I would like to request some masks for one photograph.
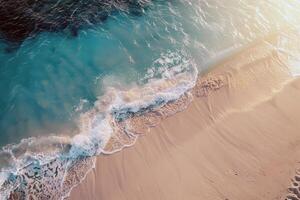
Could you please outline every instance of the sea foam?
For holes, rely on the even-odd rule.
[[[22,140],[19,144],[8,145],[3,148],[2,153],[7,153],[9,156],[6,167],[1,170],[1,186],[0,195],[1,199],[16,198],[43,198],[60,199],[68,195],[71,189],[81,181],[89,170],[94,167],[95,163],[94,157],[103,153],[109,154],[120,150],[125,147],[133,145],[138,136],[126,129],[125,121],[133,117],[163,106],[182,97],[195,85],[197,79],[198,73],[195,62],[182,52],[167,52],[154,62],[145,77],[141,80],[141,84],[137,84],[128,88],[107,87],[104,94],[95,103],[93,108],[81,114],[78,120],[79,133],[73,137],[57,136],[52,136],[41,138],[30,138]]]

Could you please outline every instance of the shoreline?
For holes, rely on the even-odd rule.
[[[300,100],[300,79],[291,76],[286,62],[287,56],[273,48],[272,44],[279,38],[274,40],[265,40],[252,45],[222,62],[198,79],[196,86],[191,92],[194,100],[189,104],[184,98],[175,102],[170,103],[159,111],[150,112],[143,116],[129,121],[129,130],[140,136],[134,146],[115,153],[111,155],[100,155],[97,159],[96,166],[79,185],[72,189],[70,199],[136,199],[229,199],[280,199],[284,197],[295,169],[299,167],[300,146],[297,133],[300,127],[297,123],[300,112],[295,99]],[[188,107],[183,111],[179,109],[182,105]],[[288,135],[284,136],[285,131]]]

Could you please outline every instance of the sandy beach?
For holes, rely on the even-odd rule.
[[[111,155],[102,155],[97,158],[96,167],[90,172],[82,183],[73,189],[69,198],[73,200],[89,199],[110,200],[238,200],[263,200],[298,199],[298,183],[297,170],[300,164],[300,79],[291,75],[287,57],[272,46],[280,41],[276,36],[253,44],[241,52],[232,56],[200,76],[196,86],[190,93],[194,98],[185,110],[164,119],[149,129],[145,129],[140,134],[136,144]],[[296,42],[291,45],[298,48],[300,44]]]

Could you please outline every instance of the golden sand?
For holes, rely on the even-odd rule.
[[[279,42],[279,37],[272,37],[251,45],[246,49],[214,67],[211,71],[200,77],[194,89],[177,101],[171,103],[160,109],[129,119],[127,127],[134,135],[138,134],[139,138],[134,146],[111,155],[102,155],[97,158],[96,167],[87,175],[86,179],[71,192],[70,199],[78,200],[85,199],[114,200],[213,200],[254,200],[299,199],[300,173],[294,171],[299,167],[300,155],[300,79],[291,76],[288,66],[288,56],[274,48]],[[299,43],[293,43],[294,47],[300,47]],[[107,149],[111,148],[109,143]]]

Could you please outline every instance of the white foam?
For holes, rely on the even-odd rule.
[[[86,128],[79,134],[74,137],[71,142],[72,146],[70,152],[70,157],[72,158],[76,158],[79,156],[90,156],[99,155],[102,151],[109,139],[111,135],[112,131],[112,129],[110,125],[109,117],[102,118],[98,115],[94,115],[93,118],[83,121],[85,127],[86,127],[86,123],[90,125]]]
[[[195,84],[197,79],[198,73],[196,66],[193,61],[179,55],[179,53],[172,53],[167,54],[163,54],[160,59],[156,60],[153,67],[149,69],[145,79],[148,82],[142,86],[135,86],[127,90],[115,90],[112,88],[110,88],[110,93],[111,97],[109,98],[112,102],[110,106],[110,111],[115,112],[120,115],[125,114],[128,112],[138,112],[139,110],[147,108],[149,106],[154,106],[160,104],[164,104],[170,101],[176,100],[188,90],[192,88]],[[97,104],[101,106],[100,102]]]
[[[195,65],[193,61],[189,59],[183,54],[179,52],[167,52],[154,62],[148,73],[142,81],[146,83],[142,85],[133,85],[128,89],[124,89],[118,88],[116,83],[112,86],[107,86],[105,94],[98,99],[91,110],[81,114],[78,120],[79,133],[72,138],[53,136],[46,138],[30,138],[22,140],[20,144],[6,146],[3,150],[11,153],[14,165],[11,168],[1,171],[0,184],[2,185],[11,173],[16,177],[26,171],[26,166],[32,164],[39,166],[46,164],[52,161],[56,158],[65,158],[73,160],[83,156],[94,156],[103,153],[112,153],[130,145],[125,145],[119,149],[117,149],[113,152],[104,152],[103,150],[112,135],[112,123],[115,117],[128,115],[128,113],[133,113],[154,107],[162,106],[168,102],[178,99],[183,94],[194,86],[196,82],[198,73]],[[68,154],[62,151],[64,147],[58,148],[59,144],[70,144],[71,146]],[[1,192],[1,196],[6,198],[9,192],[13,187]],[[20,149],[24,152],[19,155],[14,154],[14,149]],[[82,100],[76,110],[81,110],[83,105],[86,101]],[[61,181],[60,178],[55,181]],[[30,170],[32,166],[27,169]]]

